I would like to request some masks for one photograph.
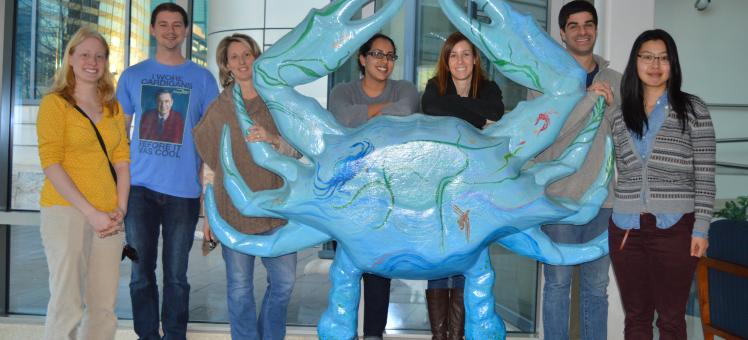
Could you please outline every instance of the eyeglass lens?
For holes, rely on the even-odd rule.
[[[398,56],[393,53],[386,53],[379,51],[371,51],[367,53],[367,54],[375,58],[380,60],[385,58],[390,61],[396,61],[398,57]]]

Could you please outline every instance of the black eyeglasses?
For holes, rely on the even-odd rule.
[[[395,61],[399,58],[396,54],[392,53],[385,53],[381,51],[370,51],[366,53],[366,54],[377,59],[381,60],[385,58],[385,56],[388,61]]]
[[[638,54],[637,56],[646,64],[653,64],[656,60],[658,63],[665,64],[669,64],[669,62],[668,55],[664,55],[656,56],[652,54]]]

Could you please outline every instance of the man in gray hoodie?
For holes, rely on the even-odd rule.
[[[567,50],[587,73],[587,84],[588,93],[577,105],[565,123],[554,144],[537,156],[536,161],[549,161],[558,157],[586,124],[598,96],[604,96],[607,104],[606,116],[620,103],[619,93],[621,74],[608,68],[609,62],[593,54],[597,33],[597,14],[593,5],[586,1],[576,0],[564,5],[559,14],[561,37]],[[573,270],[578,266],[580,271],[579,327],[581,340],[598,340],[607,338],[607,292],[610,258],[606,256],[597,260],[576,266],[565,266],[544,265],[543,310],[543,324],[545,339],[568,340],[570,293]],[[596,178],[604,158],[605,137],[609,134],[609,127],[602,123],[583,165],[576,173],[553,184],[546,190],[549,195],[579,199]],[[563,243],[584,243],[598,236],[607,229],[609,219],[612,213],[612,202],[609,195],[596,217],[585,225],[544,225],[543,230],[553,241]]]

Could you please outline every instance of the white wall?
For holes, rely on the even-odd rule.
[[[748,52],[748,21],[745,16],[748,12],[748,0],[725,0],[713,1],[706,11],[694,10],[693,1],[671,0],[656,0],[655,26],[666,29],[674,38],[677,43],[684,77],[683,90],[696,94],[711,104],[748,104],[748,91],[745,85],[745,80],[748,76],[748,63],[744,60]],[[717,138],[729,138],[748,137],[748,108],[738,109],[721,109],[713,108],[711,112]],[[717,183],[717,197],[729,199],[748,194],[748,183],[745,176],[734,176],[718,175],[716,179]],[[721,161],[748,164],[748,151],[744,142],[739,144],[722,144],[718,146],[717,159]]]

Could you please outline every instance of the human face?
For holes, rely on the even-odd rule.
[[[164,115],[168,114],[171,110],[173,104],[173,100],[171,94],[167,93],[160,93],[157,99],[157,109],[160,115]]]
[[[252,80],[252,66],[255,58],[251,51],[250,47],[247,44],[239,42],[231,42],[227,49],[227,68],[233,75],[234,79],[238,82],[247,82]]]
[[[150,27],[150,32],[157,42],[157,48],[163,48],[169,50],[174,50],[179,49],[186,36],[187,30],[184,24],[181,14],[177,12],[161,11],[157,15],[154,25]]]
[[[69,64],[71,67],[77,83],[94,83],[98,82],[107,70],[107,60],[106,49],[102,42],[98,39],[93,37],[89,37],[84,40],[79,45],[74,48],[74,52],[69,58]]]
[[[560,33],[562,40],[566,45],[567,50],[573,55],[578,56],[584,56],[592,54],[596,40],[597,28],[591,13],[587,12],[579,12],[574,14],[570,15],[564,28]]]
[[[387,58],[378,59],[368,54],[363,56],[359,56],[359,63],[364,66],[364,77],[367,78],[379,81],[386,81],[389,77],[394,69],[395,61]],[[374,41],[369,52],[380,52],[384,54],[394,54],[395,52],[394,46],[386,39],[381,38]]]
[[[637,64],[637,70],[639,78],[645,88],[661,90],[665,90],[670,76],[670,65],[667,58],[668,52],[665,43],[661,40],[651,40],[644,43],[638,51]],[[658,60],[652,60],[650,64],[641,56],[665,57]]]
[[[468,80],[472,79],[473,70],[475,62],[475,57],[472,46],[467,40],[462,40],[454,45],[448,57],[448,64],[451,77],[455,80]]]

